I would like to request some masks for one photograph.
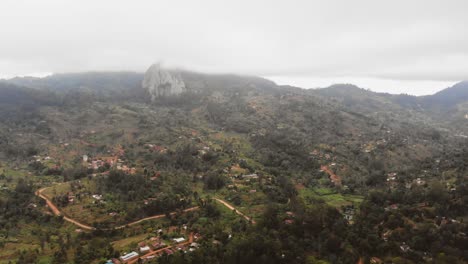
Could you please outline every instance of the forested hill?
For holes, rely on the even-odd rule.
[[[13,243],[34,244],[23,251],[1,256],[23,259],[44,257],[47,263],[104,263],[108,259],[139,249],[143,239],[153,247],[157,239],[175,246],[173,238],[197,234],[201,242],[187,254],[170,252],[153,261],[160,263],[355,263],[359,261],[385,263],[467,263],[466,235],[468,144],[468,102],[463,99],[464,83],[429,97],[419,97],[376,93],[348,84],[313,90],[279,85],[263,78],[251,76],[202,74],[178,70],[167,70],[154,66],[145,74],[120,72],[63,74],[42,78],[18,78],[0,81],[0,224],[0,231],[9,240],[0,240],[0,246],[13,247]],[[33,192],[40,188],[68,218],[95,228],[97,232],[87,233],[48,213],[44,203]],[[216,205],[217,198],[229,202],[254,221],[246,221],[237,214]],[[125,224],[158,214],[160,219],[132,227]],[[126,226],[121,230],[102,232],[116,226]],[[173,231],[161,235],[161,226]],[[184,209],[193,207],[195,211],[184,214]],[[36,263],[26,260],[18,263]]]
[[[385,161],[385,165],[381,170],[390,171],[400,168],[410,169],[432,157],[442,155],[446,142],[455,142],[453,138],[455,134],[463,133],[464,126],[459,126],[453,131],[435,115],[415,104],[406,105],[399,102],[398,96],[374,93],[351,85],[339,85],[317,90],[307,90],[291,87],[280,87],[270,81],[256,77],[229,75],[211,75],[182,71],[181,75],[188,89],[181,95],[158,98],[153,103],[149,99],[148,92],[140,87],[143,75],[135,73],[91,73],[54,75],[44,78],[17,78],[1,82],[0,98],[4,98],[1,107],[7,112],[18,116],[4,115],[2,126],[19,133],[27,132],[22,137],[3,142],[5,152],[12,148],[17,151],[16,142],[59,142],[79,135],[79,130],[108,129],[138,129],[138,135],[146,137],[154,125],[168,132],[192,126],[228,131],[245,135],[255,147],[260,160],[278,166],[293,164],[300,170],[307,164],[310,152],[323,143],[348,165],[342,170],[350,184],[359,184],[372,175],[367,164]],[[362,151],[368,148],[373,149],[383,139],[387,147],[379,147],[369,154]],[[9,82],[29,87],[15,89]],[[23,108],[29,111],[15,111]]]

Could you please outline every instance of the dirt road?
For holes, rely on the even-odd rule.
[[[48,207],[56,216],[63,216],[64,220],[73,224],[85,230],[93,231],[97,229],[89,225],[84,224],[78,221],[63,214],[58,208],[43,192],[47,187],[39,189],[35,193],[35,195],[45,200]],[[121,229],[141,223],[145,221],[163,218],[167,216],[164,214],[158,214],[160,215],[155,215],[131,222],[124,225],[118,226],[113,228],[101,229],[104,230],[114,230]],[[214,198],[215,200],[231,210],[234,210],[235,213],[241,216],[248,221],[254,224],[257,222],[250,217],[249,217],[238,210],[233,206],[227,202],[223,200],[218,198]],[[198,210],[200,207],[196,206],[184,210],[183,212],[188,212]],[[176,212],[171,212],[170,215],[176,214]]]
[[[214,199],[228,208],[228,209],[236,211],[235,212],[235,213],[241,216],[248,221],[250,221],[254,224],[256,224],[255,220],[254,220],[250,217],[247,216],[238,210],[236,208],[225,201],[221,199],[217,198],[214,198]]]
[[[151,220],[158,219],[166,217],[166,215],[164,214],[159,214],[161,215],[156,215],[148,217],[138,220],[132,222],[125,225],[123,225],[113,228],[116,229],[121,229],[126,227],[135,225],[145,221]],[[183,212],[188,212],[198,210],[199,208],[200,207],[197,206],[193,207],[183,210]],[[175,212],[171,212],[170,215],[174,215],[177,213]]]
[[[81,223],[74,219],[64,215],[52,201],[47,196],[43,194],[43,191],[48,188],[42,188],[35,192],[36,196],[37,196],[45,200],[47,205],[56,216],[63,216],[64,220],[73,224],[83,229],[91,231],[97,228]],[[160,215],[155,215],[131,222],[114,228],[102,229],[103,230],[122,229],[126,227],[135,225],[141,223],[145,221],[163,218],[167,215],[164,214],[158,214]],[[188,212],[200,209],[197,205],[196,207],[192,207],[184,210],[183,212]],[[172,215],[176,214],[176,212],[169,213]]]
[[[148,253],[135,259],[128,262],[128,264],[138,263],[137,262],[139,258],[143,259],[143,260],[160,253],[164,251],[164,250],[171,249],[175,247],[179,247],[187,245],[189,245],[194,241],[194,237],[193,233],[190,233],[189,238],[189,240],[185,242],[182,242],[172,246],[167,246],[163,248],[156,250],[152,250]]]
[[[325,171],[329,176],[331,181],[336,185],[334,186],[341,186],[341,177],[340,177],[333,172],[328,166],[324,165],[322,165],[321,168],[321,170]]]
[[[56,206],[47,196],[42,193],[46,188],[43,188],[35,192],[36,196],[37,196],[45,200],[47,205],[56,216],[62,216],[62,214],[58,208]],[[97,229],[93,227],[79,222],[79,221],[76,220],[68,217],[67,216],[63,216],[63,219],[77,226],[86,230],[93,230]]]

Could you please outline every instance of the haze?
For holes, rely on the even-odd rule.
[[[41,76],[50,73],[88,71],[143,71],[154,61],[163,61],[166,65],[213,73],[228,72],[264,76],[282,84],[295,85],[306,88],[322,87],[335,83],[351,83],[380,92],[416,94],[431,94],[461,80],[468,80],[468,37],[466,33],[468,2],[464,1],[240,1],[72,1],[58,0],[30,1],[1,1],[0,32],[2,40],[0,46],[0,78],[29,75]]]

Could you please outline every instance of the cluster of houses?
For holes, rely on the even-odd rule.
[[[369,153],[373,151],[379,147],[379,146],[383,146],[387,145],[388,141],[385,139],[379,139],[379,140],[368,142],[370,143],[362,144],[361,146],[361,150],[365,153]],[[390,131],[387,131],[387,133],[390,133]]]
[[[73,192],[69,192],[67,193],[68,203],[74,203],[78,195],[78,198],[82,197],[84,195],[89,195],[89,193],[80,193],[75,195]],[[100,194],[93,194],[90,196],[94,199],[93,203],[105,203],[105,202],[102,195]]]
[[[397,173],[395,172],[391,172],[393,173],[388,173],[387,176],[387,182],[393,182],[397,180]]]
[[[343,210],[344,219],[348,221],[348,223],[353,224],[354,222],[355,209],[354,206],[346,206]]]
[[[149,152],[165,153],[166,153],[168,149],[166,148],[168,147],[159,146],[161,145],[149,144],[145,144],[145,147],[149,149],[151,151]]]
[[[368,153],[369,153],[376,149],[376,146],[375,146],[371,144],[365,144],[361,147],[363,152]]]
[[[178,251],[185,253],[189,253],[194,251],[199,248],[200,244],[196,242],[201,238],[201,234],[195,234],[191,233],[188,240],[182,236],[173,238],[169,240],[163,240],[159,235],[138,243],[138,248],[131,252],[125,253],[117,259],[118,258],[111,259],[106,262],[106,264],[114,264],[135,263],[140,260],[144,262],[151,260],[160,256],[164,254],[171,255]],[[162,229],[158,230],[158,234],[162,234]]]
[[[36,162],[38,162],[49,161],[53,159],[49,156],[42,157],[39,155],[34,155],[33,157]]]
[[[257,173],[249,173],[251,174],[246,174],[232,175],[230,178],[232,182],[232,184],[226,185],[227,189],[231,190],[232,192],[245,191],[251,194],[257,193],[257,189],[253,188],[252,187],[254,182],[258,181],[260,177]],[[271,176],[266,176],[268,177],[263,177],[263,181],[269,184],[272,180]]]
[[[392,204],[384,208],[385,211],[389,211],[396,210],[400,207],[399,206],[398,204]]]
[[[293,224],[294,222],[295,214],[293,212],[289,211],[287,211],[286,214],[286,216],[284,220],[284,224],[289,225]]]
[[[201,156],[206,154],[210,149],[211,148],[207,146],[203,146],[202,148],[198,150],[198,154],[201,155]]]
[[[241,175],[234,176],[231,178],[239,180],[244,180],[246,182],[250,182],[251,180],[255,180],[259,178],[258,174],[254,173],[251,174]]]
[[[91,159],[86,155],[83,155],[83,161],[85,165],[86,165],[88,169],[98,170],[102,167],[107,166],[117,169],[129,174],[135,174],[136,172],[136,168],[132,167],[128,167],[128,166],[124,164],[125,162],[117,156],[104,156]]]
[[[317,159],[324,160],[328,161],[336,159],[331,154],[327,153],[322,153],[324,152],[317,150],[319,149],[315,149],[309,153],[313,158]]]
[[[426,184],[426,180],[425,180],[420,177],[419,177],[415,179],[407,182],[405,183],[405,187],[406,189],[410,189],[414,186],[422,186]],[[398,179],[398,175],[396,172],[392,172],[387,174],[387,179],[386,177],[387,184],[391,187],[395,187],[397,183]]]
[[[459,223],[461,222],[457,220],[452,218],[444,217],[437,216],[436,219],[436,224],[439,223],[438,225],[439,227],[452,223]]]

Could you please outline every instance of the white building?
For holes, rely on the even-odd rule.
[[[180,243],[185,241],[185,238],[181,237],[179,238],[174,238],[173,241],[177,243]]]
[[[146,253],[150,251],[150,247],[148,246],[143,246],[145,247],[140,247],[139,251],[141,252],[139,253]]]
[[[124,262],[126,262],[134,259],[140,256],[139,255],[137,252],[133,251],[134,252],[131,252],[120,257],[120,259]]]

